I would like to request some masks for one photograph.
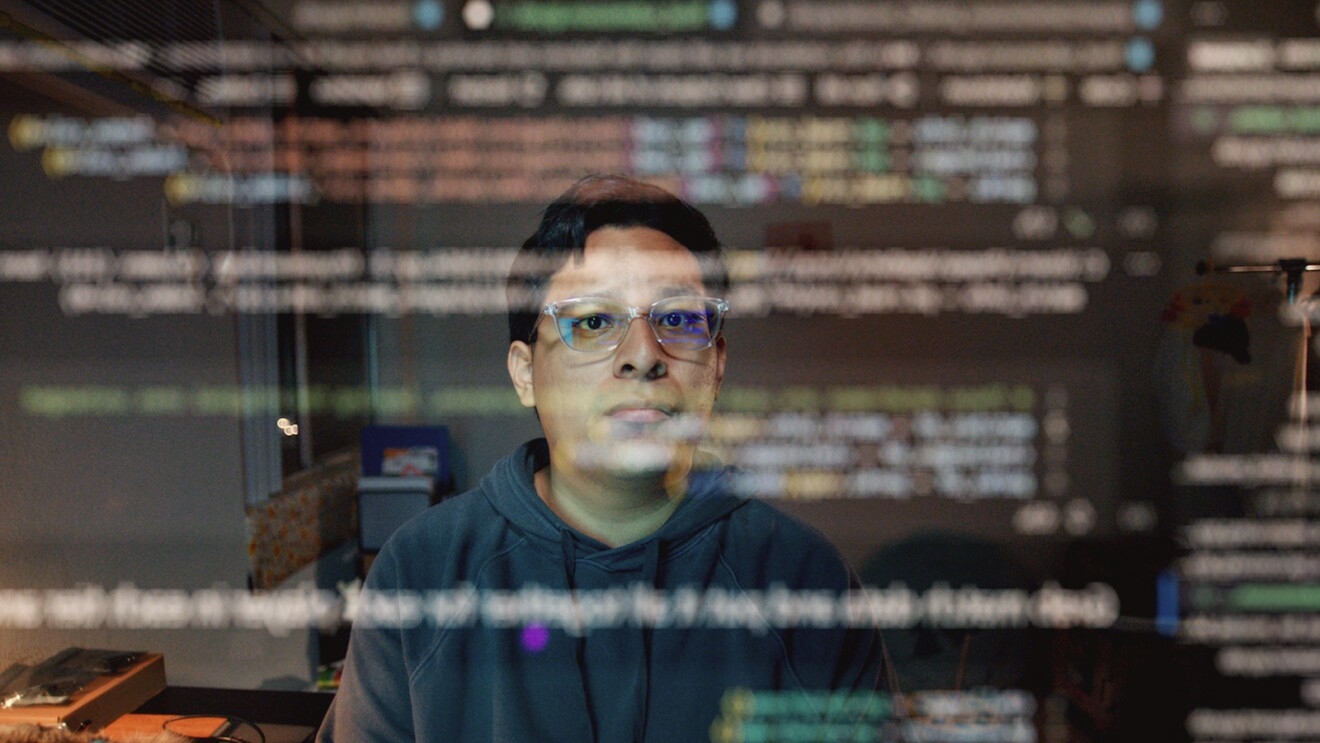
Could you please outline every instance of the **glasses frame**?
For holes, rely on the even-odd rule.
[[[712,347],[720,334],[724,317],[729,310],[729,303],[721,298],[696,295],[678,295],[659,299],[648,307],[626,305],[618,300],[606,297],[574,297],[549,303],[542,308],[541,314],[550,317],[558,335],[566,347],[579,353],[601,353],[614,351],[622,344],[634,320],[644,318],[658,344],[665,348],[687,351],[700,351]],[[568,335],[569,330],[562,324],[558,313],[566,304],[589,301],[613,304],[627,311],[627,320],[617,340],[607,346],[589,349],[578,348],[573,345]],[[702,346],[686,346],[661,338],[659,330],[652,320],[655,307],[664,303],[684,299],[714,303],[715,311],[711,321],[710,339]]]

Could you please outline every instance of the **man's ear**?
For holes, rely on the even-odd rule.
[[[535,401],[532,368],[532,349],[528,343],[521,341],[513,341],[510,345],[507,357],[507,366],[510,377],[521,404],[525,407],[535,408]]]

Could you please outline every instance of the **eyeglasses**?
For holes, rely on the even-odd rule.
[[[564,343],[573,350],[587,352],[611,351],[621,344],[633,320],[645,317],[658,343],[668,348],[683,350],[700,350],[710,347],[718,335],[724,314],[730,307],[723,299],[692,296],[679,296],[662,299],[648,308],[628,306],[609,298],[573,298],[550,303],[542,311],[551,317]]]

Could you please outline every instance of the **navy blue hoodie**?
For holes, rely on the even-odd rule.
[[[883,668],[878,633],[863,629],[753,626],[643,626],[649,623],[624,621],[579,632],[564,629],[564,622],[529,627],[483,622],[475,606],[494,592],[541,588],[563,595],[646,588],[671,597],[688,590],[732,596],[772,590],[844,592],[857,586],[850,570],[821,534],[761,502],[729,495],[721,472],[693,472],[687,495],[659,531],[637,542],[612,548],[573,529],[551,511],[534,490],[533,471],[549,464],[545,442],[537,439],[500,461],[474,490],[437,505],[397,530],[376,559],[365,585],[366,593],[403,591],[473,603],[461,620],[407,623],[355,623],[342,683],[317,740],[350,743],[383,741],[638,742],[710,741],[725,691],[873,690]]]

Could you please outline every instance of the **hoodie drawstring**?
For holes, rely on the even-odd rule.
[[[653,628],[645,625],[641,629],[642,651],[642,665],[638,672],[636,715],[634,724],[633,743],[644,743],[649,710],[649,690],[651,678]],[[661,540],[657,538],[647,543],[644,554],[642,578],[645,583],[658,590],[661,582],[660,567],[662,548]],[[573,591],[575,587],[576,547],[572,533],[566,529],[561,532],[560,544],[567,589]],[[584,700],[590,696],[586,686],[585,659],[585,632],[578,632],[576,639],[574,657],[577,670],[584,692]],[[596,725],[588,705],[587,716],[592,735],[592,741],[596,740]]]
[[[649,708],[649,693],[652,659],[652,638],[654,627],[643,626],[641,630],[642,638],[643,663],[639,673],[640,677],[638,687],[638,714],[635,724],[634,743],[644,743],[646,735],[646,727]],[[644,552],[643,579],[651,588],[659,590],[660,585],[660,574],[661,540],[657,537],[647,544]]]
[[[580,685],[583,690],[584,711],[593,742],[597,739],[596,725],[588,699],[590,695],[587,686],[587,679],[585,671],[585,630],[581,626],[575,637],[574,659]],[[566,588],[572,593],[575,588],[576,549],[572,532],[562,529],[560,543],[565,575]]]

